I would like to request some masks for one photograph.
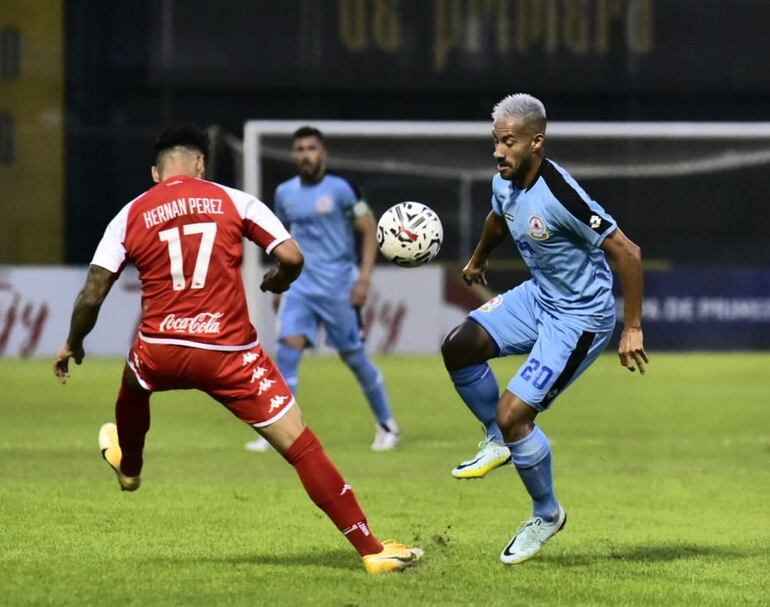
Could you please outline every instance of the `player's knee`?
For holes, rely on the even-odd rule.
[[[281,338],[279,342],[286,346],[295,350],[303,350],[309,345],[307,339],[304,335],[294,335]]]
[[[523,438],[529,434],[534,428],[534,420],[532,415],[527,409],[527,405],[520,401],[520,407],[513,403],[504,401],[498,404],[496,415],[498,425],[501,429],[506,442],[514,442]]]
[[[444,339],[441,346],[441,351],[445,366],[449,371],[463,368],[473,364],[477,364],[485,361],[492,357],[491,345],[486,343],[484,330],[473,322],[465,321],[450,331]]]
[[[453,370],[465,367],[472,363],[470,361],[470,355],[474,345],[471,333],[465,325],[465,323],[461,323],[449,332],[444,339],[441,346],[441,352],[445,365],[448,370]]]
[[[360,373],[368,371],[376,374],[377,370],[362,348],[357,350],[340,352],[339,354],[344,363],[355,372]]]
[[[460,348],[458,348],[457,341],[452,338],[456,334],[454,330],[446,335],[441,344],[441,352],[444,363],[447,369],[452,370],[452,369],[461,368],[458,364],[458,360],[460,352]]]
[[[132,391],[143,392],[148,391],[140,384],[138,379],[133,370],[126,363],[124,367],[122,379],[123,386],[127,389]]]

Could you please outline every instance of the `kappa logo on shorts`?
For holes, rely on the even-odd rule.
[[[243,361],[242,366],[245,366],[254,362],[257,360],[258,356],[257,354],[250,352],[248,352],[243,354]]]
[[[260,379],[267,373],[267,369],[261,366],[256,369],[252,371],[252,374],[250,383],[254,383],[255,381]]]
[[[550,235],[544,220],[536,215],[530,216],[528,221],[529,227],[528,233],[531,238],[539,241],[548,239]]]
[[[268,379],[267,378],[260,381],[259,385],[259,389],[257,394],[258,396],[262,395],[265,391],[269,390],[276,382],[276,380]]]
[[[270,404],[269,413],[271,413],[276,409],[280,408],[289,398],[288,396],[275,395],[270,400]]]
[[[502,295],[497,295],[491,299],[481,306],[480,306],[479,310],[483,312],[490,312],[501,305],[503,300]]]

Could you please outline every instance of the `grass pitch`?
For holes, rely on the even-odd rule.
[[[153,396],[153,426],[148,438],[142,488],[135,494],[120,493],[112,471],[98,457],[97,432],[101,423],[110,419],[122,362],[87,359],[65,387],[55,383],[48,361],[0,361],[0,603],[4,605],[336,605],[340,606],[425,605],[768,605],[770,560],[770,380],[770,355],[656,355],[645,378],[621,369],[613,355],[603,357],[540,418],[553,446],[556,489],[569,514],[568,526],[533,561],[507,568],[497,560],[500,551],[529,512],[529,501],[513,468],[502,468],[482,481],[457,481],[448,474],[453,465],[474,453],[480,434],[478,425],[456,396],[437,357],[379,358],[403,433],[403,444],[395,453],[371,453],[373,421],[351,374],[335,359],[308,357],[301,368],[299,400],[306,418],[357,493],[376,534],[422,545],[427,555],[419,566],[400,575],[368,577],[354,551],[305,495],[293,471],[276,453],[254,454],[241,448],[254,433],[205,396],[191,391]],[[503,385],[521,361],[513,358],[493,364]]]

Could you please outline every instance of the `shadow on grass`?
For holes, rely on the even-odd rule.
[[[177,563],[182,561],[205,564],[218,563],[232,565],[251,565],[258,566],[323,567],[348,570],[363,570],[363,566],[353,549],[347,550],[341,549],[322,552],[261,554],[223,555],[203,556],[191,558],[172,559]]]
[[[567,567],[589,565],[601,562],[624,561],[638,563],[670,562],[685,559],[708,557],[719,559],[735,559],[746,558],[759,555],[760,551],[753,549],[743,549],[710,545],[700,545],[688,543],[682,544],[653,544],[626,546],[614,544],[610,542],[603,542],[593,546],[593,552],[578,554],[572,552],[568,554],[549,554],[545,551],[537,560]]]

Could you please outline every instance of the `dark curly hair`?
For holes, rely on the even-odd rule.
[[[167,127],[157,138],[154,144],[154,148],[156,155],[156,159],[164,151],[180,146],[199,150],[204,156],[208,157],[209,149],[209,137],[207,133],[195,125],[191,124],[180,124],[173,126]]]

